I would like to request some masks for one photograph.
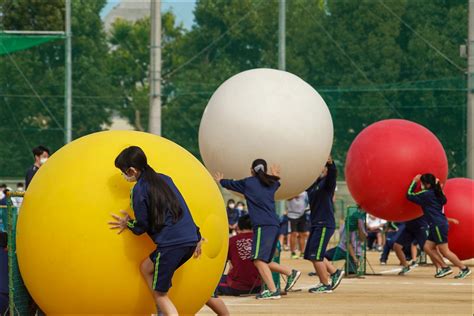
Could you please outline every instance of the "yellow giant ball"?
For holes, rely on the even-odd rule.
[[[224,202],[217,186],[203,165],[187,151],[169,140],[147,133],[124,131],[106,131],[85,136],[61,148],[40,168],[28,188],[19,217],[17,231],[17,252],[21,274],[30,293],[36,302],[47,315],[85,314],[120,315],[149,315],[156,312],[153,296],[139,272],[139,264],[156,248],[147,234],[137,237],[128,230],[119,235],[108,227],[107,222],[111,220],[110,214],[125,210],[132,214],[129,201],[132,184],[125,181],[120,172],[114,165],[114,159],[125,148],[132,145],[140,146],[146,153],[149,163],[156,171],[170,176],[185,198],[195,222],[201,229],[202,236],[207,240],[202,247],[203,253],[199,259],[192,258],[176,271],[169,294],[181,314],[195,314],[212,295],[223,271],[227,254],[228,234]]]

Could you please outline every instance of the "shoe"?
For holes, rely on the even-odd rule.
[[[344,271],[339,269],[337,269],[335,273],[331,275],[332,288],[330,289],[334,291],[339,285],[344,275]]]
[[[417,267],[418,265],[416,261],[414,260],[410,263],[410,267]]]
[[[448,266],[449,267],[442,268],[436,273],[435,278],[442,278],[453,273],[453,270]]]
[[[411,269],[410,266],[406,266],[408,267],[403,267],[401,271],[397,274],[400,275],[405,275],[409,273],[410,271],[411,273]]]
[[[280,299],[281,297],[280,292],[281,291],[277,290],[274,292],[273,293],[268,290],[266,290],[256,296],[256,299],[261,300],[269,300]]]
[[[312,288],[309,289],[309,292],[312,293],[317,293],[315,294],[324,293],[331,293],[332,291],[332,286],[330,285],[318,284],[316,287]]]
[[[459,274],[454,277],[456,279],[463,279],[470,275],[471,274],[471,270],[467,267],[464,269],[460,270]]]
[[[387,264],[386,261],[380,261],[380,265],[386,265]]]
[[[293,287],[296,283],[301,275],[301,272],[296,270],[292,270],[292,273],[288,276],[287,281],[285,288],[286,293],[287,292],[293,288]]]
[[[309,271],[308,276],[313,277],[313,276],[317,276],[317,273],[315,272],[310,272]]]
[[[296,253],[292,253],[291,255],[291,259],[299,259],[299,257]]]

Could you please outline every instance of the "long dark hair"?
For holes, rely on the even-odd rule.
[[[122,151],[115,160],[115,166],[123,172],[126,173],[128,169],[132,167],[141,172],[141,175],[148,185],[148,192],[150,204],[149,214],[151,217],[151,228],[155,231],[159,231],[165,222],[166,212],[170,212],[174,222],[177,222],[183,216],[183,211],[179,201],[176,195],[164,179],[157,174],[152,167],[148,165],[146,155],[140,147],[134,146],[130,146]]]
[[[259,180],[264,186],[269,187],[271,186],[280,180],[281,179],[277,176],[271,175],[267,173],[267,162],[263,159],[258,159],[254,160],[251,167],[256,176]]]
[[[447,199],[442,190],[441,185],[434,175],[432,174],[426,173],[428,174],[423,174],[420,179],[422,183],[426,186],[428,183],[430,186],[434,191],[436,196],[441,200],[443,205],[447,203]]]

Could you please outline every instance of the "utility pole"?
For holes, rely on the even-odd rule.
[[[474,0],[469,0],[468,15],[468,47],[467,51],[468,57],[468,63],[467,84],[468,90],[467,113],[467,177],[473,180],[474,176],[474,148],[473,144],[474,136],[474,89],[474,20]]]
[[[65,46],[65,59],[66,63],[65,68],[65,124],[64,128],[65,142],[66,144],[72,141],[72,72],[71,31],[71,0],[66,0],[65,29],[65,35],[66,39]]]
[[[278,54],[278,68],[281,70],[286,70],[286,0],[279,0],[279,31]]]
[[[150,95],[149,118],[149,132],[157,135],[161,135],[161,0],[151,0],[151,35],[150,42],[151,40],[150,51]]]

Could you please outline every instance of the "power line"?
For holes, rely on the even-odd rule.
[[[333,43],[350,62],[356,69],[370,84],[374,85],[374,82],[371,81],[366,74],[355,62],[345,51],[326,29],[318,20],[311,11],[312,10],[306,10],[306,11],[311,13],[313,17],[313,19],[324,32]],[[401,114],[395,107],[383,94],[384,93],[379,92],[379,93],[393,111],[401,118],[404,118]]]
[[[459,70],[464,73],[467,69],[464,69],[460,66],[456,64],[456,63],[443,53],[430,42],[419,33],[416,31],[406,22],[392,10],[383,2],[383,1],[379,0],[377,1],[388,11],[394,16],[403,24],[409,29],[416,35],[431,48],[441,56],[449,63],[455,67]]]

